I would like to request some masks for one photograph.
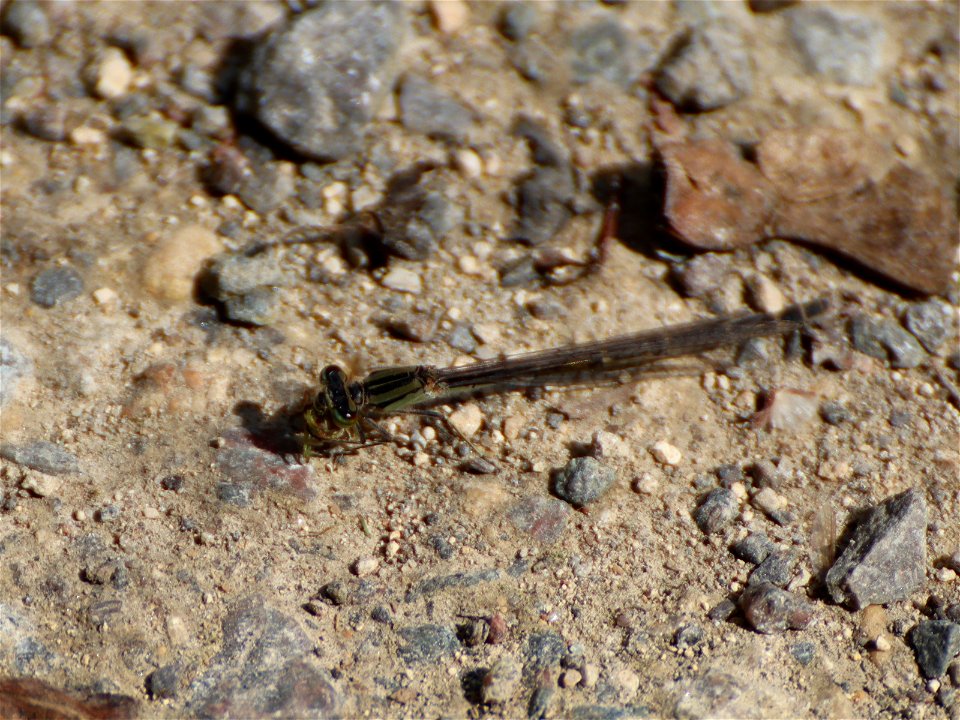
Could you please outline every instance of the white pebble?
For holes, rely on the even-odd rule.
[[[480,428],[483,420],[483,416],[479,407],[473,403],[467,403],[458,408],[448,416],[448,420],[451,426],[461,434],[465,438],[471,438]]]
[[[674,466],[678,465],[682,458],[682,453],[678,448],[667,442],[661,440],[654,444],[651,450],[652,455],[659,463],[670,466]]]
[[[133,70],[125,55],[120,49],[113,47],[108,47],[103,53],[97,70],[94,91],[98,96],[104,99],[115,99],[127,93],[133,77]]]
[[[634,492],[641,493],[647,495],[653,495],[657,492],[659,485],[658,479],[650,473],[644,473],[639,477],[634,479],[632,486]]]
[[[394,267],[387,272],[381,280],[381,284],[386,288],[402,292],[413,294],[419,294],[422,290],[422,282],[420,276],[411,270],[399,267]]]
[[[21,487],[39,497],[47,497],[56,493],[61,487],[61,480],[57,477],[38,472],[28,472],[21,481]]]
[[[756,309],[769,313],[779,313],[786,307],[784,296],[774,282],[764,275],[753,275],[747,282],[753,304]]]
[[[476,152],[471,149],[461,149],[456,151],[453,158],[456,167],[466,178],[477,178],[481,173],[483,168],[481,158]]]
[[[117,294],[113,289],[106,287],[102,287],[91,293],[96,304],[104,306],[113,302],[118,298]]]
[[[354,561],[352,568],[352,571],[355,575],[360,576],[368,575],[374,572],[378,567],[378,562],[375,558],[369,557],[363,557]]]

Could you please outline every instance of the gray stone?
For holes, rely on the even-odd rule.
[[[459,643],[454,632],[443,626],[427,624],[419,626],[401,629],[398,634],[406,642],[398,650],[399,657],[408,665],[413,665],[427,663],[435,663],[442,659],[451,655],[458,649]]]
[[[723,488],[716,488],[707,495],[698,507],[694,514],[694,519],[700,529],[707,534],[713,534],[724,528],[738,515],[738,504],[736,496],[731,489]]]
[[[541,22],[541,12],[536,3],[526,0],[517,0],[505,4],[499,27],[506,38],[516,41],[520,40],[536,30]]]
[[[739,30],[732,22],[722,20],[702,24],[689,28],[676,39],[659,67],[656,80],[657,88],[675,105],[681,109],[700,112],[722,108],[752,93],[753,74],[750,58]]]
[[[40,272],[33,280],[31,286],[31,298],[34,303],[45,308],[51,308],[58,304],[77,297],[84,291],[84,282],[79,273],[70,266],[48,268]]]
[[[906,327],[920,342],[928,352],[935,353],[940,348],[950,332],[949,324],[953,314],[951,308],[943,302],[935,301],[911,304],[904,315],[904,323]]]
[[[53,443],[45,441],[35,441],[22,445],[7,443],[0,445],[0,456],[11,461],[35,470],[52,475],[71,474],[78,473],[80,469],[76,456]]]
[[[882,47],[885,37],[884,28],[874,19],[857,13],[840,11],[830,7],[816,4],[804,4],[787,12],[791,37],[803,57],[808,70],[840,84],[866,86],[873,84],[881,64]]]
[[[5,405],[15,398],[17,388],[21,381],[33,376],[33,364],[31,360],[5,337],[0,337],[0,406]]]
[[[914,650],[917,663],[923,676],[929,679],[942,677],[946,672],[950,663],[960,652],[960,624],[942,620],[929,620],[920,622],[909,634],[909,640]]]
[[[417,75],[408,75],[402,83],[399,98],[401,122],[407,129],[430,136],[444,139],[461,140],[465,139],[474,120],[474,114],[470,109],[448,93],[429,81]]]
[[[45,10],[45,4],[31,0],[13,0],[4,9],[2,21],[2,29],[4,33],[12,36],[21,47],[30,48],[47,44],[53,37],[51,26]]]
[[[254,595],[243,599],[229,609],[222,623],[222,647],[203,672],[189,687],[190,698],[185,715],[209,717],[330,717],[338,714],[340,699],[328,673],[320,668],[312,652],[313,643],[293,618],[271,608],[264,597]]]
[[[767,556],[751,573],[748,579],[748,584],[768,583],[781,588],[786,586],[792,578],[798,562],[798,557],[790,551],[774,551]]]
[[[354,153],[359,149],[365,129],[394,85],[397,69],[396,56],[407,30],[406,11],[401,3],[379,2],[333,2],[300,14],[286,26],[268,36],[255,50],[250,63],[242,72],[238,84],[238,109],[254,116],[280,139],[301,154],[320,160],[335,160]]]
[[[599,499],[611,486],[615,480],[615,472],[592,457],[573,458],[564,468],[558,471],[554,477],[553,488],[556,495],[576,507],[583,507]]]
[[[553,240],[572,215],[571,207],[574,197],[574,185],[572,175],[567,167],[538,167],[532,174],[522,180],[517,188],[516,201],[519,217],[513,237],[531,245],[539,245]]]
[[[523,653],[523,674],[525,678],[535,678],[543,671],[559,664],[566,651],[566,644],[561,636],[551,631],[531,633]]]
[[[768,558],[777,546],[768,538],[766,534],[757,532],[751,534],[739,541],[733,544],[730,549],[735,556],[743,561],[758,565]]]
[[[912,489],[892,497],[872,508],[856,521],[847,543],[826,576],[826,586],[834,601],[860,608],[870,604],[884,604],[906,599],[924,583],[926,570],[926,546],[927,504],[922,492]]]
[[[601,19],[593,23],[575,29],[570,36],[569,43],[570,64],[574,82],[585,83],[597,77],[622,87],[628,87],[639,75],[641,70],[633,56],[639,49],[632,46],[631,37],[615,19]],[[637,53],[642,56],[651,56],[648,48],[646,53]]]
[[[861,315],[852,318],[850,329],[852,343],[858,351],[876,358],[889,361],[893,368],[911,368],[920,365],[926,357],[926,353],[914,337],[893,321]]]

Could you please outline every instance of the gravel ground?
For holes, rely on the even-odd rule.
[[[960,353],[957,342],[956,209],[960,156],[957,3],[625,2],[593,3],[18,2],[2,6],[2,336],[0,346],[0,715],[39,718],[41,705],[69,717],[960,717]],[[427,416],[399,415],[383,421],[396,440],[337,458],[299,458],[298,412],[331,361],[358,375],[381,365],[463,363],[750,309],[768,312],[827,295],[832,309],[798,337],[752,341],[740,348],[601,387],[516,393],[440,406],[477,453]],[[835,154],[803,152],[794,177],[809,194],[788,196],[761,224],[758,197],[733,193],[663,209],[679,173],[710,191],[678,152],[719,140],[729,156],[713,180],[769,160],[762,140],[786,129],[820,147],[868,139],[840,173]],[[743,211],[732,227],[745,238],[730,252],[698,249],[683,229],[716,199]],[[829,232],[859,205],[869,211],[849,244]],[[804,202],[821,214],[782,224]],[[887,209],[897,231],[889,244],[878,214]],[[617,239],[602,231],[619,199]],[[895,176],[907,191],[884,194]]]

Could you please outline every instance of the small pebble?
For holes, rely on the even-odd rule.
[[[558,471],[554,478],[553,487],[555,494],[575,507],[582,507],[594,502],[604,495],[614,482],[616,477],[613,470],[592,457],[583,457],[570,460],[565,467]]]
[[[582,681],[583,677],[581,673],[574,669],[570,669],[563,672],[560,678],[560,685],[564,688],[569,688],[577,686]]]
[[[80,296],[84,289],[84,282],[80,275],[74,268],[67,266],[49,268],[42,271],[33,279],[31,286],[31,300],[36,304],[45,308],[51,308],[58,304]]]
[[[754,275],[747,280],[747,287],[750,293],[751,303],[755,309],[769,313],[780,313],[786,306],[786,302],[782,293],[774,282],[764,275]]]
[[[680,450],[668,442],[662,440],[655,443],[651,449],[651,453],[657,462],[670,466],[675,466],[679,464],[682,458],[682,454]]]
[[[483,413],[477,404],[473,403],[467,403],[460,406],[449,415],[447,419],[451,426],[456,430],[465,438],[471,438],[478,432],[483,422]]]
[[[763,634],[779,634],[789,629],[798,630],[807,626],[813,620],[813,607],[805,598],[781,589],[769,583],[764,582],[748,586],[740,601],[740,606],[747,620],[754,629]]]
[[[589,688],[595,686],[599,678],[600,671],[598,665],[591,663],[585,663],[582,668],[582,682],[583,686]]]
[[[659,487],[659,481],[650,473],[643,473],[642,475],[634,479],[631,486],[635,492],[647,495],[654,495],[657,491]]]
[[[769,487],[764,487],[754,494],[751,499],[751,503],[754,507],[768,515],[782,510],[785,504],[783,498],[776,493],[776,491]]]
[[[820,415],[823,420],[831,425],[839,425],[849,421],[851,417],[851,413],[847,407],[841,403],[829,401],[823,404],[820,408]]]
[[[735,495],[731,490],[724,488],[716,488],[709,493],[694,513],[694,519],[700,529],[707,534],[713,534],[724,528],[736,517],[738,510],[738,503]]]
[[[93,301],[102,307],[114,302],[117,298],[117,293],[112,288],[102,287],[93,291]]]
[[[128,91],[133,78],[133,69],[125,54],[119,48],[107,47],[103,52],[96,71],[94,86],[94,93],[101,98],[111,100],[125,95]]]
[[[431,0],[429,7],[436,27],[442,34],[452,34],[466,25],[470,17],[470,10],[468,4],[463,0]]]
[[[199,225],[187,225],[174,230],[157,241],[147,257],[142,270],[143,288],[157,298],[172,301],[182,301],[192,298],[196,285],[196,278],[207,259],[221,249],[221,243],[215,233]]]
[[[393,267],[381,278],[381,284],[388,289],[411,294],[420,294],[422,291],[422,281],[420,276],[411,270],[399,267]]]
[[[351,570],[355,575],[360,576],[369,575],[377,570],[379,563],[375,558],[369,557],[363,557],[354,561]]]
[[[504,657],[497,660],[484,676],[481,683],[481,697],[484,704],[501,704],[509,702],[517,691],[522,676],[520,666],[512,658]]]
[[[13,0],[4,7],[2,22],[2,29],[4,33],[12,36],[22,48],[31,48],[41,46],[50,42],[54,36],[49,19],[46,12],[47,4],[31,0]]]
[[[750,57],[737,26],[731,22],[721,20],[693,25],[681,36],[677,38],[665,54],[656,77],[657,88],[679,108],[699,112],[717,109],[728,105],[750,94],[753,88],[753,73]]]
[[[49,497],[55,495],[60,489],[62,482],[58,477],[41,473],[27,473],[20,482],[21,488],[29,492],[38,497]]]

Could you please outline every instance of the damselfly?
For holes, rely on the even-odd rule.
[[[804,327],[807,321],[825,312],[830,304],[822,298],[804,304],[792,306],[779,313],[738,314],[654,329],[598,341],[571,345],[446,368],[424,365],[396,366],[375,370],[362,379],[351,381],[343,370],[335,365],[325,366],[320,375],[320,387],[313,402],[303,415],[307,431],[302,437],[304,457],[309,457],[314,451],[337,454],[384,442],[391,436],[375,422],[386,415],[406,412],[435,413],[416,408],[470,395],[481,395],[538,387],[593,383],[615,379],[632,370],[643,369],[664,360],[701,353],[759,337],[789,334]],[[370,440],[369,431],[383,439]]]

